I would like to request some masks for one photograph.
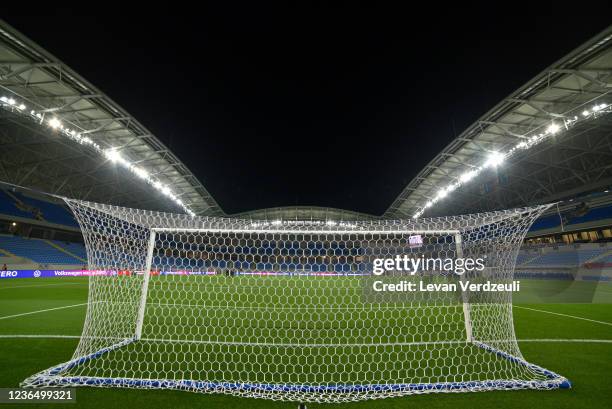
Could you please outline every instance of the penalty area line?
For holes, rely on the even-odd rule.
[[[596,323],[604,325],[612,326],[612,323],[610,322],[596,320],[572,315],[560,313],[532,308],[514,305],[514,308],[524,309],[532,311],[544,313],[570,318]]]
[[[81,304],[77,304],[64,306],[52,308],[40,310],[28,312],[16,314],[5,316],[0,316],[0,320],[8,319],[13,318],[24,316],[53,311],[64,309],[77,307],[86,305],[89,303],[79,303]]]

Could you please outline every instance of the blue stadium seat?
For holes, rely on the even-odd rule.
[[[61,242],[63,241],[52,240],[53,243],[73,254],[83,259],[87,259],[87,256],[85,247],[83,244],[79,243]]]
[[[78,224],[73,217],[69,210],[61,205],[29,197],[15,191],[14,195],[24,203],[37,208],[41,211],[43,218],[47,221],[54,223],[71,226],[78,227]]]
[[[612,218],[612,205],[610,206],[605,206],[591,209],[583,216],[571,218],[566,222],[566,226],[574,225],[604,219]],[[534,231],[552,228],[560,227],[561,221],[558,214],[554,214],[549,216],[543,217],[535,221],[529,231]]]
[[[5,191],[0,189],[0,213],[7,215],[16,216],[26,218],[33,218],[32,214],[26,211],[20,210],[16,205],[14,199],[9,196]]]
[[[54,223],[70,226],[78,227],[78,224],[67,209],[60,205],[53,203],[28,197],[18,192],[11,193],[26,205],[39,210],[44,220]],[[18,208],[14,199],[8,195],[6,191],[0,189],[0,213],[31,219],[36,219],[35,211],[30,211],[22,210]]]
[[[606,247],[592,248],[580,248],[567,247],[557,250],[552,250],[534,259],[527,262],[525,266],[539,267],[543,266],[548,267],[573,267],[581,265],[593,258],[599,256],[610,249]],[[522,264],[517,262],[517,265]]]
[[[34,239],[28,239],[16,236],[12,236],[0,235],[0,248],[18,256],[27,258],[41,264],[65,264],[82,265],[83,261],[80,260],[60,251],[42,240]]]

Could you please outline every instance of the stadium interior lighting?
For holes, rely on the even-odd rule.
[[[469,181],[474,178],[477,174],[478,172],[475,170],[471,170],[461,175],[459,179],[461,183],[465,183]]]
[[[180,207],[190,216],[195,216],[195,213],[176,195],[168,187],[152,176],[144,169],[133,164],[121,155],[119,151],[115,148],[104,149],[99,144],[95,142],[88,136],[84,136],[76,130],[64,126],[60,118],[54,116],[46,122],[47,126],[75,142],[89,147],[110,161],[126,168],[136,175],[146,183],[150,185],[163,194]],[[41,125],[45,124],[43,113],[32,110],[26,111],[26,105],[23,103],[19,103],[12,97],[4,96],[0,96],[0,107],[15,113],[21,114]]]
[[[421,216],[424,212],[450,193],[476,177],[485,168],[494,168],[498,166],[508,158],[512,157],[519,150],[525,150],[537,145],[551,136],[559,133],[570,128],[581,121],[590,120],[612,112],[610,104],[604,103],[598,103],[590,107],[590,110],[582,107],[582,119],[578,115],[568,114],[563,122],[563,126],[555,122],[551,122],[545,130],[529,136],[525,135],[520,142],[505,152],[494,152],[489,155],[483,165],[466,172],[461,175],[458,182],[438,191],[435,197],[431,198],[416,211],[413,215],[415,219]]]
[[[54,129],[57,129],[61,127],[61,123],[58,118],[55,118],[55,117],[49,120],[49,126]]]
[[[121,160],[123,160],[119,151],[115,149],[109,149],[105,151],[105,154],[106,158],[112,162],[117,162]]]
[[[496,167],[501,164],[504,160],[505,159],[505,155],[499,152],[492,152],[488,157],[487,161],[486,161],[484,166],[487,167]]]
[[[139,167],[134,166],[130,168],[137,176],[143,179],[145,179],[149,178],[149,173],[145,170]]]
[[[547,132],[554,135],[555,134],[559,132],[560,128],[559,124],[553,123],[547,128]]]
[[[162,186],[161,192],[165,195],[170,196],[172,195],[172,193],[170,189],[166,186]]]

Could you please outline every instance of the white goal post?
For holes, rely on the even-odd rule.
[[[422,393],[480,391],[503,389],[546,389],[570,387],[568,379],[523,360],[514,333],[511,292],[479,293],[381,294],[372,290],[372,280],[419,279],[434,283],[487,280],[512,281],[517,252],[530,225],[549,205],[480,214],[413,220],[323,221],[271,221],[202,217],[139,210],[66,199],[83,231],[90,269],[98,271],[90,277],[88,307],[81,339],[71,360],[33,375],[23,382],[24,387],[83,386],[171,389],[303,402],[331,402],[354,401]],[[421,271],[408,277],[399,267],[380,277],[372,272],[377,260],[397,258],[486,259],[486,267],[478,275],[473,272],[458,275],[444,271]]]

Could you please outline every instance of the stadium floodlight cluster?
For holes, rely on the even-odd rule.
[[[46,120],[45,113],[34,110],[28,111],[27,106],[23,103],[17,101],[12,97],[2,96],[0,99],[0,106],[11,111],[25,116],[41,125],[45,124],[55,132],[60,134],[82,145],[87,146],[111,162],[119,165],[127,169],[143,181],[157,190],[182,209],[191,216],[196,215],[170,187],[162,183],[145,169],[133,163],[121,155],[120,149],[116,148],[104,148],[83,133],[64,125],[56,115]]]
[[[530,136],[523,137],[521,141],[505,152],[491,152],[484,162],[481,166],[474,166],[469,170],[457,176],[454,182],[440,189],[435,196],[431,198],[426,202],[411,216],[416,219],[422,216],[425,211],[446,197],[452,192],[466,184],[487,169],[494,169],[508,159],[523,151],[539,144],[550,137],[556,135],[565,130],[566,131],[578,123],[583,121],[597,118],[604,114],[608,114],[612,112],[612,105],[605,103],[596,103],[589,109],[582,110],[581,116],[575,115],[564,118],[562,125],[553,120],[543,131],[537,132]]]
[[[261,220],[252,222],[250,226],[254,228],[262,227],[275,226],[279,226],[283,225],[288,226],[305,226],[303,225],[313,226],[317,225],[322,226],[336,226],[348,228],[357,228],[357,225],[348,222],[340,221],[336,221],[329,219],[324,221],[322,220],[287,220],[275,219],[277,220],[269,221]]]
[[[252,220],[200,217],[139,210],[66,199],[81,226],[87,249],[89,268],[109,273],[90,277],[88,306],[82,336],[71,360],[31,376],[21,384],[26,387],[90,386],[180,390],[302,402],[341,402],[430,393],[523,389],[549,389],[570,387],[566,378],[524,360],[514,335],[511,293],[473,293],[412,296],[400,294],[385,295],[369,293],[376,258],[392,256],[462,258],[487,258],[481,278],[512,281],[515,259],[528,228],[549,205],[479,214],[416,220],[352,221],[351,226],[316,222],[253,224]],[[421,278],[455,280],[474,277],[423,271]],[[396,271],[382,279],[394,279]]]

